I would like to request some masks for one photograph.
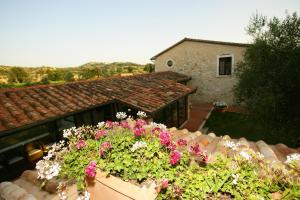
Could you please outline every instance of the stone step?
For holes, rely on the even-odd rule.
[[[255,142],[249,141],[248,140],[249,147],[255,152],[259,152],[259,150]]]
[[[220,137],[215,137],[210,144],[206,146],[205,150],[206,150],[208,154],[212,154],[215,150],[217,146],[217,145],[221,139]]]
[[[34,196],[26,191],[26,190],[19,186],[11,182],[4,182],[0,183],[0,197],[5,200],[38,200]]]
[[[268,146],[270,145],[267,145],[264,141],[260,140],[261,141],[256,142],[256,144],[261,154],[264,155],[265,159],[267,159],[271,161],[278,161],[278,159],[276,155],[273,150]]]
[[[217,145],[216,143],[216,147],[212,153],[212,157],[214,157],[218,155],[219,154],[226,154],[227,150],[227,147],[224,146],[225,142],[229,139],[231,138],[228,136],[224,136],[222,139],[221,137],[219,141]],[[227,140],[223,139],[226,138],[227,138]]]
[[[238,142],[239,143],[241,147],[248,148],[249,148],[250,145],[249,144],[247,140],[245,140],[247,139],[243,137],[239,139]]]

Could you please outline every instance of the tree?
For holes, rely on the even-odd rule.
[[[8,77],[8,82],[11,83],[19,83],[30,82],[30,78],[28,73],[23,68],[19,67],[13,67],[9,70]]]
[[[146,64],[144,67],[144,71],[146,71],[150,73],[154,72],[155,68],[154,64],[150,63]]]
[[[245,53],[244,60],[238,65],[238,82],[235,88],[235,92],[238,102],[244,103],[253,114],[264,123],[275,130],[281,130],[288,134],[297,134],[295,130],[297,130],[300,123],[300,49],[300,19],[296,12],[291,15],[287,14],[285,18],[281,20],[275,17],[270,20],[257,14],[251,18],[247,31],[254,40],[253,44],[248,47]]]
[[[67,82],[74,81],[74,79],[75,81],[74,76],[72,72],[66,72],[64,76],[64,80]]]
[[[129,66],[128,65],[127,71],[128,69],[128,73],[132,73],[133,71],[133,67]]]

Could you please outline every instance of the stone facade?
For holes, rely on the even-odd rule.
[[[209,42],[200,40],[184,39],[172,47],[152,58],[155,62],[155,71],[172,71],[184,74],[192,77],[192,81],[189,81],[189,85],[198,87],[197,92],[192,97],[192,99],[200,102],[205,102],[224,101],[229,104],[234,104],[233,88],[237,80],[235,73],[237,63],[243,59],[243,56],[247,46],[246,44],[240,44],[220,42]],[[225,55],[232,55],[233,64],[232,75],[228,75],[218,76],[218,56],[222,56]],[[170,59],[173,63],[173,67],[168,67],[167,63]]]

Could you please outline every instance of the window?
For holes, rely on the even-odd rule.
[[[227,55],[225,56],[218,56],[218,74],[217,74],[218,76],[227,75],[231,75],[232,73],[233,60],[233,56],[231,55]]]
[[[173,67],[174,63],[174,61],[170,59],[169,60],[168,59],[166,63],[167,67],[171,67],[169,68]]]

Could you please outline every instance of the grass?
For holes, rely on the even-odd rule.
[[[283,143],[291,147],[297,147],[297,138],[290,134],[284,132],[280,132],[275,130],[271,130],[262,123],[249,115],[237,113],[229,112],[222,113],[213,111],[205,124],[204,128],[208,128],[209,132],[213,132],[217,135],[220,136],[224,135],[228,135],[232,138],[239,138],[244,137],[248,140],[253,141],[264,140],[266,143],[271,144]]]

